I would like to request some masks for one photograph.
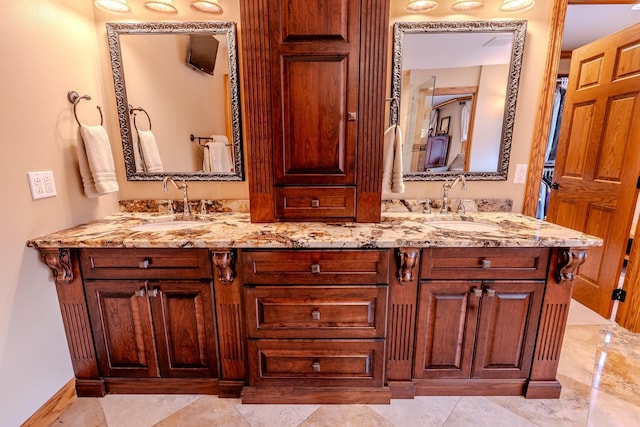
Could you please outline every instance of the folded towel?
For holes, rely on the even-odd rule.
[[[101,126],[91,126],[81,125],[79,130],[78,147],[78,154],[80,170],[85,190],[85,194],[89,197],[96,197],[100,195],[118,191],[119,189],[116,177],[115,170],[110,143],[106,130]]]
[[[405,189],[403,181],[402,148],[403,142],[401,128],[397,125],[392,125],[384,132],[383,163],[382,188],[382,193],[403,193]]]
[[[212,141],[206,144],[204,150],[204,156],[203,167],[205,172],[228,173],[233,172],[233,168],[234,168],[229,149],[229,145],[228,138],[223,135],[211,135]]]
[[[147,172],[162,172],[164,171],[162,162],[155,137],[151,130],[138,130],[138,140],[140,147],[145,170]]]

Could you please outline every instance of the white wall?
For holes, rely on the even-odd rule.
[[[30,238],[97,218],[116,211],[118,195],[113,194],[96,199],[84,198],[76,165],[75,142],[76,128],[71,105],[65,97],[69,89],[92,96],[93,100],[80,109],[82,114],[97,115],[95,105],[103,103],[102,84],[91,0],[5,0],[0,3],[0,94],[0,143],[3,151],[0,157],[0,180],[3,207],[0,211],[2,282],[0,286],[0,426],[18,426],[73,377],[70,359],[55,290],[50,271],[39,259],[36,249],[26,247],[25,242]],[[53,170],[58,193],[57,197],[32,201],[28,184],[27,171]]]

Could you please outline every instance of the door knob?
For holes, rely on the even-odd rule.
[[[556,190],[559,189],[560,186],[558,182],[553,182],[550,186],[551,188]]]

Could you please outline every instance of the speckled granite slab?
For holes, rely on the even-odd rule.
[[[186,228],[170,231],[135,231],[131,228],[147,223],[165,223],[174,217],[160,213],[120,213],[106,218],[29,240],[28,245],[41,248],[69,247],[170,248],[193,247],[218,248],[367,248],[424,247],[582,247],[602,245],[601,239],[527,216],[511,213],[429,214],[415,213],[383,213],[381,223],[302,223],[294,222],[272,223],[251,223],[248,213],[223,213],[199,216],[196,223],[183,224]]]

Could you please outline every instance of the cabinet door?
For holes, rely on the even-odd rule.
[[[481,305],[475,356],[474,355],[473,377],[480,378],[520,379],[528,377],[531,365],[544,288],[544,281],[515,281],[497,282],[485,281]]]
[[[151,324],[151,315],[144,282],[138,281],[86,281],[85,288],[89,313],[100,371],[103,376],[128,377],[155,377],[159,375],[152,329]]]
[[[420,283],[416,338],[416,354],[414,364],[414,378],[470,378],[481,285],[481,281],[426,281]]]
[[[358,101],[360,17],[360,0],[331,0],[321,5],[317,2],[273,2],[272,9],[269,14],[271,33],[271,65],[274,78],[272,86],[272,105],[274,144],[274,159],[276,184],[313,185],[354,185]]]
[[[215,333],[212,290],[210,282],[177,282],[151,282],[147,283],[149,299],[151,303],[161,377],[216,377],[218,372]]]

